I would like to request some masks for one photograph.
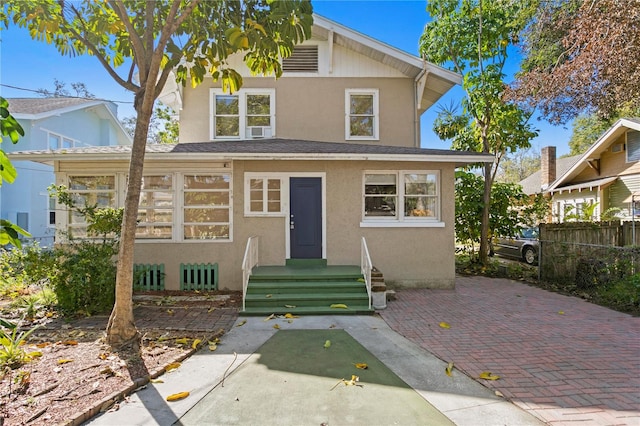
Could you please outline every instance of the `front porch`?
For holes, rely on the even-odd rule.
[[[296,315],[316,315],[367,314],[373,313],[365,279],[360,266],[354,265],[327,265],[324,259],[290,259],[285,266],[253,266],[244,294],[242,315],[282,315],[288,313]]]

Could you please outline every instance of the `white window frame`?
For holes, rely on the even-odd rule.
[[[63,135],[61,134],[49,131],[46,131],[47,137],[47,149],[49,150],[60,149],[73,148],[81,145],[80,141]],[[56,149],[51,147],[51,138],[57,138],[58,140]],[[71,146],[64,146],[64,142],[69,142]]]
[[[285,185],[288,185],[288,177],[280,173],[273,173],[247,172],[244,176],[244,217],[282,217],[286,215]],[[268,212],[268,184],[264,184],[267,180],[276,180],[280,181],[280,210],[276,212]],[[251,211],[251,180],[255,179],[263,179],[263,184],[262,190],[263,196],[263,207],[262,211]]]
[[[230,94],[218,88],[211,88],[210,91],[210,140],[235,140],[254,139],[246,135],[247,123],[247,95],[268,95],[270,98],[270,127],[271,131],[269,137],[276,137],[276,114],[275,89],[264,89],[252,88],[242,89],[232,94]],[[215,100],[217,95],[232,96],[238,96],[239,114],[239,136],[216,136],[216,119]]]
[[[171,207],[157,207],[147,206],[143,207],[139,205],[138,211],[145,210],[167,210],[171,209],[171,214],[172,218],[171,222],[156,222],[140,221],[137,225],[137,229],[147,228],[157,226],[170,226],[171,231],[168,237],[162,238],[136,237],[136,241],[144,241],[148,240],[153,241],[170,241],[174,239],[175,235],[175,231],[176,221],[175,217],[176,213],[176,190],[176,177],[175,173],[156,173],[150,172],[144,174],[143,179],[149,177],[155,177],[170,176],[171,180],[171,187],[166,190],[160,190],[144,188],[141,188],[141,195],[144,194],[156,192],[167,192],[171,194]]]
[[[362,205],[361,210],[362,220],[359,226],[364,228],[371,227],[444,227],[445,225],[441,218],[442,213],[441,186],[441,172],[438,170],[364,170],[362,177]],[[366,176],[376,174],[392,174],[396,175],[396,215],[392,217],[369,217],[365,216],[365,194]],[[436,193],[434,197],[436,198],[435,217],[405,217],[405,176],[410,174],[433,175],[436,177]]]
[[[180,195],[177,209],[180,215],[175,219],[179,228],[177,239],[178,242],[194,243],[226,243],[233,242],[233,174],[231,170],[219,171],[191,171],[179,173],[179,181]],[[229,237],[225,239],[223,238],[203,238],[185,239],[184,226],[188,224],[193,224],[193,222],[186,223],[184,219],[184,209],[185,211],[184,196],[185,192],[184,185],[184,177],[188,175],[212,176],[229,175],[229,187],[227,191],[229,195],[229,203],[226,207],[229,212],[229,219],[228,223],[229,229]],[[219,192],[222,190],[216,189],[209,189],[204,192]],[[213,224],[219,224],[216,222],[201,222],[202,225]],[[189,206],[189,208],[201,208],[203,207]],[[207,207],[212,209],[221,207]]]
[[[345,89],[345,140],[379,140],[379,89],[354,89]],[[373,136],[355,136],[351,135],[351,98],[352,95],[369,95],[373,97]]]
[[[64,183],[70,195],[76,193],[81,194],[104,193],[113,192],[114,196],[114,205],[108,207],[116,208],[121,207],[119,200],[119,192],[120,180],[118,174],[119,173],[97,172],[95,173],[68,173],[64,178]],[[114,185],[113,189],[87,190],[73,190],[70,183],[71,178],[95,178],[98,177],[114,177]],[[69,215],[72,212],[64,205],[64,213],[61,222],[64,226],[65,231],[72,233],[72,229],[80,229],[84,228],[86,233],[87,223],[70,224]],[[100,237],[93,237],[87,236],[86,240],[96,240]],[[56,214],[56,222],[58,218]]]

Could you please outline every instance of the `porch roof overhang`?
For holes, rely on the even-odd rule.
[[[549,191],[551,194],[556,193],[570,192],[577,191],[598,189],[602,189],[608,186],[617,180],[617,176],[613,176],[590,181],[571,185],[563,187],[554,188],[553,190]]]
[[[311,161],[326,160],[349,161],[385,161],[453,163],[457,166],[494,161],[492,155],[474,152],[349,143],[341,143],[280,139],[256,139],[250,140],[146,145],[145,160],[200,161],[204,160],[221,161],[246,160],[300,160]],[[56,150],[20,151],[8,154],[11,160],[27,160],[52,165],[57,161],[81,162],[86,161],[129,161],[132,147],[127,146],[87,147]]]

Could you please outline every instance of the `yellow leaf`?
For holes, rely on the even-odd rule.
[[[454,363],[450,361],[445,369],[446,374],[451,377],[452,375],[452,371],[454,367]]]
[[[368,365],[365,363],[356,363],[354,364],[356,368],[361,369],[368,369]]]
[[[39,351],[35,351],[27,354],[29,358],[33,358],[40,357],[44,354],[43,353]]]
[[[206,311],[209,313],[215,310],[217,308],[213,307],[211,307]]]
[[[490,372],[484,371],[486,372],[482,372],[479,376],[480,379],[489,380],[490,380],[494,381],[499,379],[500,377],[496,375],[494,375]]]
[[[187,345],[189,343],[189,339],[185,337],[183,338],[179,338],[175,340],[175,343],[183,345]]]
[[[67,340],[62,342],[63,345],[71,346],[75,346],[78,345],[78,341],[74,340]]]
[[[275,329],[280,329],[280,328],[279,324],[274,324],[273,327]]]
[[[292,308],[290,309],[296,308],[296,305],[291,305],[285,304],[284,307],[287,308]]]
[[[58,365],[62,365],[68,363],[73,362],[73,359],[59,359],[57,362]]]
[[[284,316],[284,318],[291,319],[295,318],[299,318],[299,316],[294,315],[290,313],[286,313]]]
[[[198,345],[203,341],[200,339],[194,339],[194,340],[191,346],[192,349],[197,349]]]
[[[271,315],[264,319],[265,322],[275,318],[275,314],[271,314]]]
[[[48,346],[52,344],[49,342],[42,342],[44,343],[40,343],[36,344],[36,347],[41,348],[47,347]]]
[[[558,314],[563,315],[566,313],[563,311],[559,311]]]
[[[246,324],[247,320],[244,320],[240,322],[237,326],[238,327],[242,326]]]
[[[359,377],[353,374],[351,380],[343,380],[346,386],[348,386],[357,385],[355,384],[359,381]]]
[[[164,381],[160,379],[151,379],[150,382],[154,384],[159,384],[164,383]]]
[[[215,344],[220,343],[220,339],[217,337],[215,338],[214,339],[209,341],[209,344]]]
[[[449,324],[445,322],[440,322],[439,325],[441,328],[448,329],[451,327],[450,324]]]
[[[335,308],[342,309],[348,309],[348,306],[345,304],[333,304],[329,306],[331,307],[329,308],[337,309]]]
[[[217,349],[217,345],[214,343],[209,342],[209,350],[211,351],[215,351]]]
[[[324,344],[324,348],[327,349],[331,346],[331,342],[330,340],[326,340]]]
[[[168,309],[167,312],[167,314],[172,315],[174,314],[174,311],[170,309]]]
[[[189,396],[191,394],[188,392],[181,392],[167,396],[166,400],[169,401],[175,401],[183,399]]]
[[[357,281],[362,283],[366,282],[364,278],[358,278]]]
[[[165,371],[168,372],[176,369],[180,367],[181,365],[181,363],[179,362],[169,363],[165,368]]]

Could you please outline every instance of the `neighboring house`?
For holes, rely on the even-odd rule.
[[[529,194],[544,192],[552,197],[552,213],[554,221],[563,222],[567,214],[582,215],[588,205],[595,205],[592,220],[600,220],[602,213],[612,208],[621,209],[617,216],[624,220],[632,220],[632,201],[640,201],[640,118],[625,118],[617,121],[582,155],[559,159],[555,159],[555,147],[547,147],[542,150],[542,170],[522,181],[523,190]],[[636,217],[640,212],[640,205],[636,205]],[[533,190],[535,181],[539,182],[537,190]]]
[[[25,134],[15,145],[8,141],[3,141],[3,149],[7,153],[26,150],[47,150],[56,151],[93,146],[131,145],[131,139],[121,125],[117,118],[117,106],[111,102],[94,99],[56,97],[54,98],[8,98],[10,112],[23,127]],[[0,189],[0,216],[13,222],[25,229],[31,234],[31,239],[38,242],[43,246],[50,246],[54,243],[55,229],[55,202],[49,198],[47,187],[55,182],[54,169],[49,165],[28,161],[12,161],[19,175],[13,184],[4,184]]]
[[[315,15],[312,39],[297,47],[292,56],[284,61],[284,75],[279,79],[252,76],[240,62],[233,62],[244,78],[243,88],[234,94],[223,93],[219,84],[209,79],[196,88],[172,86],[177,90],[164,92],[161,98],[165,103],[180,107],[180,142],[175,145],[147,145],[135,257],[136,264],[165,264],[166,289],[179,290],[180,264],[218,263],[220,288],[240,290],[245,282],[242,266],[251,237],[258,236],[253,255],[259,265],[284,265],[298,259],[323,259],[330,265],[360,265],[364,236],[374,265],[383,272],[387,285],[450,288],[454,286],[454,168],[469,163],[492,160],[492,156],[476,153],[420,148],[419,116],[459,81],[461,76]],[[99,148],[88,147],[60,152],[26,152],[15,156],[55,164],[58,183],[68,185],[77,196],[106,205],[123,206],[129,147]],[[86,227],[72,217],[59,215],[57,226],[82,236]]]

